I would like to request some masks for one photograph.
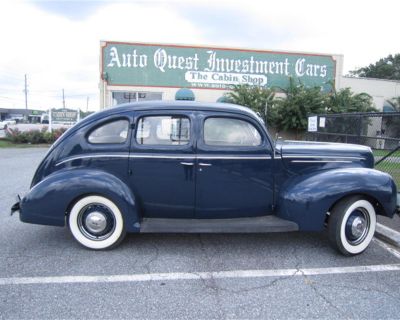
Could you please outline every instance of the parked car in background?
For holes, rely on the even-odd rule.
[[[59,226],[68,225],[72,234],[79,243],[90,249],[106,249],[117,245],[127,232],[238,232],[242,233],[257,232],[319,231],[326,229],[331,244],[345,255],[357,255],[367,248],[374,235],[377,215],[393,217],[397,209],[396,186],[388,174],[373,169],[374,159],[370,148],[358,145],[289,141],[274,143],[260,117],[248,108],[227,104],[206,104],[190,102],[139,102],[108,109],[87,117],[66,132],[51,148],[37,169],[29,193],[13,206],[12,211],[19,211],[22,222]]]
[[[49,124],[49,115],[47,113],[43,113],[40,118],[40,123],[43,124]]]
[[[8,125],[12,125],[16,124],[16,120],[10,119],[6,119],[1,121],[0,122],[0,129],[7,129]]]

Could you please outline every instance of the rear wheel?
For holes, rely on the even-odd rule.
[[[329,238],[332,246],[338,250],[343,254],[349,256],[360,254],[368,247],[374,235],[376,226],[376,214],[373,205],[367,200],[360,196],[354,196],[342,200],[335,205],[331,211],[328,223],[328,228]]]
[[[125,235],[125,231],[123,217],[118,207],[110,200],[104,197],[92,195],[93,196],[87,196],[81,199],[74,204],[68,216],[68,223],[71,233],[78,242],[87,248],[100,250],[101,249],[109,249],[118,245]]]

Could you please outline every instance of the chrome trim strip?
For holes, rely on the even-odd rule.
[[[348,160],[314,160],[291,160],[292,163],[351,163],[354,161]]]
[[[55,165],[58,166],[64,163],[72,161],[81,159],[98,158],[143,158],[143,159],[147,158],[168,159],[193,159],[191,160],[200,159],[207,159],[230,160],[239,160],[241,159],[248,160],[271,159],[271,156],[264,155],[256,156],[236,156],[232,155],[228,156],[222,155],[187,155],[183,154],[175,155],[139,154],[93,154],[87,155],[76,156],[62,160]]]
[[[336,145],[339,143],[335,142],[328,142],[314,141],[310,141],[292,140],[282,140],[282,142],[286,142],[296,144],[319,144],[324,145],[328,144],[332,145]]]
[[[58,166],[64,163],[72,161],[81,159],[94,158],[126,158],[130,157],[126,154],[127,155],[117,154],[93,154],[89,155],[85,155],[77,156],[65,159],[57,163],[56,166]]]
[[[264,155],[256,156],[237,156],[211,155],[197,155],[196,159],[230,159],[234,160],[239,159],[251,160],[266,159],[271,159],[271,156]]]
[[[145,154],[131,154],[130,153],[129,158],[151,158],[170,159],[196,159],[196,156],[194,155],[186,155],[182,154],[178,155],[171,155]]]
[[[342,159],[361,160],[367,160],[363,157],[349,156],[336,156],[318,155],[283,155],[282,158],[286,158],[290,159],[292,158],[311,159]]]
[[[178,155],[168,155],[138,154],[132,154],[128,156],[131,158],[157,158],[164,159],[162,158],[169,159],[244,159],[248,160],[255,159],[271,159],[271,156],[259,155],[261,156],[242,156],[238,155],[238,156],[231,155],[227,156],[223,155],[186,155],[182,154]]]

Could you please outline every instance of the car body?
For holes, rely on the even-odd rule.
[[[390,175],[373,169],[374,160],[370,147],[357,145],[292,141],[273,142],[261,118],[248,108],[229,104],[211,104],[191,102],[166,102],[162,101],[126,104],[96,113],[84,119],[68,130],[50,149],[39,166],[33,178],[30,191],[11,210],[20,212],[22,222],[59,226],[68,225],[76,240],[88,248],[103,249],[112,247],[119,243],[126,232],[251,232],[322,231],[328,226],[329,237],[333,245],[346,255],[358,254],[365,250],[374,235],[377,214],[392,217],[396,210],[396,187]]]
[[[10,119],[6,119],[2,121],[0,121],[0,129],[7,129],[8,125],[12,125],[16,124],[16,120]]]

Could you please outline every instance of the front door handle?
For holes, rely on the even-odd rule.
[[[183,165],[186,166],[193,166],[194,164],[195,163],[187,162],[179,162]]]
[[[212,164],[210,163],[204,163],[200,162],[199,165],[200,166],[212,166]]]

